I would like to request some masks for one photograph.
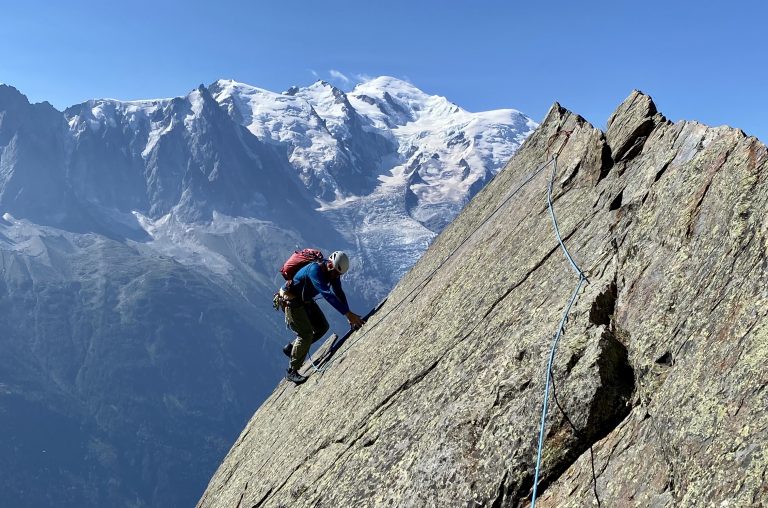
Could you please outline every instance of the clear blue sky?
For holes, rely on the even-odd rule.
[[[182,96],[198,84],[226,77],[279,92],[323,78],[349,90],[357,76],[390,75],[407,79],[428,93],[441,94],[470,111],[514,107],[539,120],[555,100],[602,128],[610,113],[635,87],[651,95],[662,113],[673,120],[691,119],[714,125],[729,124],[768,141],[768,54],[767,1],[560,1],[543,2],[432,0],[346,1],[292,0],[288,1],[222,0],[215,2],[184,1],[0,1],[0,81],[17,87],[34,102],[47,100],[60,109],[96,97],[131,99]],[[341,73],[352,82],[332,77],[331,70]]]

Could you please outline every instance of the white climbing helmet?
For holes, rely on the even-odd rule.
[[[342,251],[335,251],[330,255],[328,259],[331,263],[333,268],[342,275],[348,271],[350,262],[347,254]]]

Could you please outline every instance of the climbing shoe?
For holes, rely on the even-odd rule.
[[[289,358],[291,358],[292,354],[293,347],[293,343],[287,343],[282,349],[283,353]]]
[[[308,378],[302,375],[295,369],[289,368],[285,377],[288,380],[298,385],[304,383]]]

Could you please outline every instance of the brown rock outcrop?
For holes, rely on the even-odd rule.
[[[323,375],[315,374],[301,388],[282,382],[254,416],[211,481],[198,507],[483,506],[524,506],[530,502],[545,370],[550,342],[577,278],[557,245],[546,206],[547,168],[518,190],[519,185],[561,147],[553,201],[564,240],[589,279],[573,309],[557,353],[553,373],[556,394],[549,411],[538,506],[618,506],[758,506],[768,495],[767,465],[768,251],[768,155],[765,145],[736,129],[665,120],[648,96],[634,91],[612,116],[605,134],[557,105],[502,172],[476,196],[393,291],[387,302]]]

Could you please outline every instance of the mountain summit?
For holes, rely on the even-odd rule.
[[[528,505],[533,487],[546,369],[552,340],[561,320],[568,324],[555,352],[537,506],[759,506],[766,494],[768,315],[768,230],[763,214],[768,204],[768,149],[758,140],[730,127],[711,128],[694,122],[671,123],[660,115],[649,96],[634,91],[610,118],[605,134],[558,104],[507,165],[448,226],[389,295],[384,305],[335,357],[328,369],[299,387],[284,381],[255,413],[211,481],[197,507],[479,506],[512,507]],[[555,216],[573,264],[564,255],[551,223]],[[578,298],[564,319],[571,293]],[[552,218],[546,199],[551,184]],[[587,281],[574,274],[580,266]]]

